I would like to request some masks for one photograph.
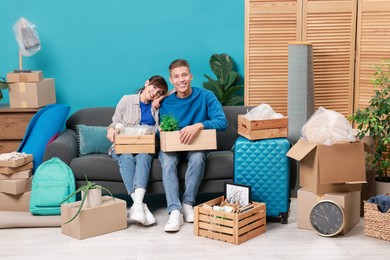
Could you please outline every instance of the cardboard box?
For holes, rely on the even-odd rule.
[[[244,115],[238,115],[238,134],[250,140],[255,140],[271,138],[287,137],[288,133],[288,117],[276,119],[262,120],[251,120],[247,119]]]
[[[11,83],[22,82],[39,82],[43,80],[43,76],[42,71],[30,71],[32,72],[27,72],[19,73],[11,72],[7,74],[7,82]]]
[[[28,179],[20,179],[4,180],[0,180],[0,192],[16,195],[17,194],[23,193],[29,191],[31,191],[32,178]]]
[[[56,96],[55,92],[54,79],[44,79],[37,83],[9,83],[9,90],[10,108],[37,108],[42,107],[48,104],[52,104],[56,103]]]
[[[0,167],[0,174],[11,174],[22,171],[33,169],[33,162],[29,162],[29,163],[21,165],[22,166],[12,167]]]
[[[148,153],[155,153],[156,143],[155,138],[155,134],[151,135],[142,135],[138,136],[122,135],[116,135],[115,138],[115,153],[120,154],[125,154]]]
[[[306,141],[300,140],[288,151],[287,156],[299,161],[300,182],[300,186],[309,191],[319,194],[342,191],[353,191],[361,189],[361,184],[366,182],[364,150],[364,144],[359,142],[340,144],[335,144],[331,146],[319,145]]]
[[[32,177],[32,170],[28,169],[30,170],[26,170],[18,172],[17,172],[10,174],[4,174],[0,173],[0,180],[4,180],[21,179],[30,179],[28,178]]]
[[[29,209],[30,203],[30,196],[31,192],[29,191],[27,192],[15,195],[3,193],[0,192],[0,210],[3,211],[11,211],[28,212],[31,210]]]
[[[360,191],[345,192],[335,193],[326,193],[321,196],[302,188],[297,191],[297,224],[298,228],[306,229],[310,230],[314,230],[310,222],[310,214],[312,209],[316,203],[322,200],[331,200],[335,202],[341,206],[344,210],[345,218],[345,225],[343,229],[340,234],[345,234],[360,222]]]
[[[33,161],[33,155],[31,154],[29,154],[24,157],[18,159],[6,160],[0,160],[0,167],[17,167],[28,164],[28,163]],[[6,157],[9,158],[11,157]]]
[[[219,211],[216,211],[210,208],[204,208],[202,204],[194,207],[194,236],[200,236],[223,241],[238,245],[248,240],[266,232],[266,207],[265,203],[252,202],[255,207],[242,213],[231,213]],[[204,203],[210,206],[219,205],[224,200],[223,196]]]
[[[73,217],[76,213],[78,209],[80,201],[72,203],[62,204],[61,207],[61,230],[63,234],[79,239],[83,239],[108,233],[121,230],[127,228],[126,205],[126,201],[116,198],[114,200],[109,196],[103,196],[103,202],[100,206],[88,208],[83,208],[79,215],[72,221],[64,225],[64,223]]]
[[[160,134],[160,149],[165,152],[183,151],[204,150],[213,150],[217,149],[216,129],[208,129],[206,130],[202,130],[196,139],[189,144],[182,144],[180,141],[180,136],[179,131],[173,131],[169,132],[161,131]]]

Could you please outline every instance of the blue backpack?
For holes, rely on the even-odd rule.
[[[76,187],[74,175],[69,166],[57,157],[54,157],[49,160],[41,164],[36,170],[33,176],[30,200],[30,210],[33,215],[61,215],[61,202],[74,192]],[[76,199],[75,195],[66,201],[69,202],[74,202]]]

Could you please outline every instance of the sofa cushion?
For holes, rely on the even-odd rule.
[[[107,128],[103,126],[88,126],[81,124],[77,126],[77,137],[78,143],[79,155],[82,156],[90,154],[98,154],[107,153],[112,144],[106,137],[107,132]]]

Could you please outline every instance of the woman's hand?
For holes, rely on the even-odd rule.
[[[106,136],[107,138],[110,142],[114,142],[115,138],[115,134],[118,132],[112,127],[108,128],[107,132],[107,136]]]

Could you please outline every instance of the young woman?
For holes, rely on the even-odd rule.
[[[141,125],[146,125],[158,127],[158,110],[152,105],[152,101],[158,99],[166,93],[168,88],[167,83],[163,77],[159,76],[153,76],[145,82],[145,86],[136,94],[123,96],[117,105],[112,119],[112,123],[107,127],[107,138],[114,143],[115,136],[119,131],[118,126],[125,127],[129,127]],[[147,226],[155,223],[156,221],[146,204],[143,202],[149,178],[152,160],[153,156],[149,154],[116,154],[113,145],[109,152],[112,158],[116,160],[119,166],[120,172],[126,188],[134,203],[128,212],[128,217],[133,220]]]

